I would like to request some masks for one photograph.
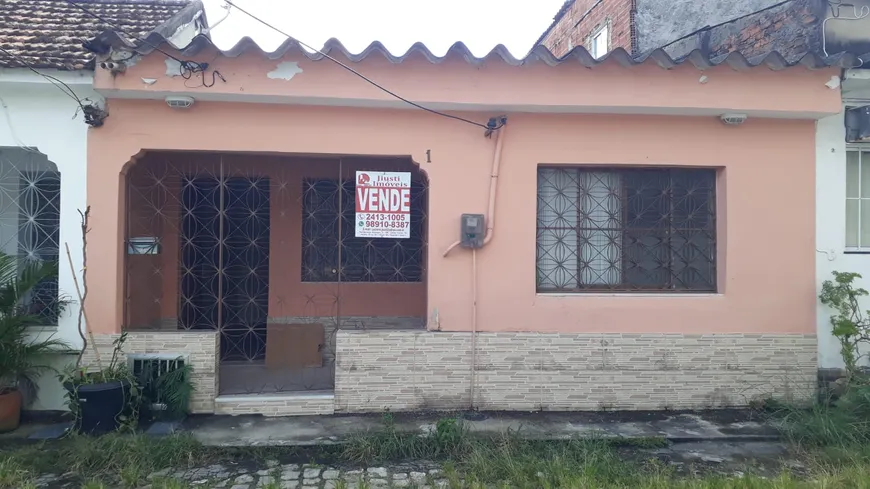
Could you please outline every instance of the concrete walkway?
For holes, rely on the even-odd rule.
[[[460,419],[472,433],[482,435],[499,435],[510,432],[524,438],[557,440],[581,437],[635,438],[664,438],[673,442],[718,441],[724,442],[777,440],[777,430],[749,411],[718,410],[698,412],[625,412],[603,413],[471,413],[467,416],[460,413],[401,414],[391,415],[396,431],[425,434],[433,431],[439,419],[452,416]],[[356,436],[383,430],[386,422],[384,415],[336,415],[269,418],[257,416],[212,416],[192,417],[184,423],[183,430],[191,432],[202,444],[214,446],[306,446],[342,443]]]

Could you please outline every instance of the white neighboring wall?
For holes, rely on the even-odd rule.
[[[87,159],[87,127],[80,112],[76,115],[77,103],[46,79],[26,69],[0,69],[0,147],[13,148],[26,145],[37,149],[56,165],[60,174],[59,289],[61,294],[71,299],[76,298],[76,289],[63,244],[68,242],[78,278],[80,280],[82,253],[79,209],[84,210],[87,204],[86,191]],[[77,298],[63,312],[56,326],[37,328],[39,336],[50,336],[65,341],[74,349],[80,348],[81,342],[77,327],[78,303]],[[39,398],[31,409],[64,409],[63,392],[54,374],[45,374],[40,382]],[[95,101],[100,98],[92,89],[93,72],[64,72],[49,70],[39,70],[66,82],[81,99],[88,98]],[[75,354],[59,356],[51,362],[58,368],[75,359]]]
[[[846,152],[844,114],[840,114],[822,119],[817,122],[816,136],[816,283],[817,296],[821,291],[822,283],[831,278],[834,271],[862,273],[870,279],[870,265],[870,256],[844,254],[845,242]],[[830,318],[831,310],[818,303],[817,309],[818,359],[820,368],[840,368],[844,366],[839,350],[839,343],[831,334]]]
[[[832,271],[859,273],[864,277],[856,282],[856,286],[870,290],[870,253],[846,253],[846,154],[848,146],[845,139],[844,112],[837,115],[822,119],[817,122],[816,135],[816,280],[817,296],[821,291],[822,282],[833,278]],[[843,368],[844,364],[841,356],[839,343],[831,333],[830,318],[834,311],[818,303],[817,309],[817,324],[819,348],[818,356],[820,368]],[[859,91],[849,90],[844,84],[843,101],[848,101]],[[870,310],[870,296],[861,303],[862,310]],[[870,79],[865,85],[870,89]],[[863,83],[856,86],[851,87],[862,88]],[[795,244],[781,243],[786,246]]]

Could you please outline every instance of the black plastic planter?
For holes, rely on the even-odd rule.
[[[77,397],[80,411],[80,432],[87,434],[104,434],[115,430],[119,427],[121,418],[125,413],[131,393],[131,384],[127,379],[103,383],[75,385],[67,382],[64,386],[73,396]]]

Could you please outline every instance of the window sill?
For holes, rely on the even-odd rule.
[[[622,298],[671,298],[675,297],[680,298],[713,298],[724,297],[724,293],[666,293],[644,292],[616,292],[612,293],[600,292],[556,293],[537,292],[535,296],[542,297],[569,297],[576,298],[595,297],[599,298],[603,297]]]
[[[870,255],[870,250],[845,250],[844,249],[843,254],[850,255]]]
[[[58,325],[34,325],[27,327],[27,331],[36,332],[58,332]]]

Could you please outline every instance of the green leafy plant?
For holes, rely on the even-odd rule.
[[[45,370],[52,370],[50,366],[40,363],[46,354],[69,348],[64,342],[57,339],[34,339],[30,326],[39,325],[43,320],[39,315],[32,313],[26,305],[26,300],[33,289],[41,283],[57,274],[57,263],[49,262],[29,261],[21,263],[18,258],[4,253],[0,253],[0,395],[15,390],[21,390],[25,397],[25,401],[32,401],[37,392],[36,377]]]
[[[436,444],[442,452],[451,452],[457,449],[465,439],[467,434],[461,422],[455,418],[451,417],[449,418],[441,418],[436,423],[436,428],[434,434]]]
[[[192,370],[191,365],[182,365],[180,360],[170,362],[169,370],[159,372],[152,368],[152,363],[145,363],[146,367],[136,375],[139,386],[142,391],[142,399],[143,407],[149,408],[156,417],[165,417],[169,419],[178,419],[188,414],[189,403],[195,389],[191,380]]]
[[[829,318],[832,326],[832,333],[838,340],[840,344],[840,351],[850,379],[861,375],[859,367],[860,360],[869,354],[861,352],[861,345],[870,345],[870,323],[867,319],[868,314],[861,311],[859,304],[860,297],[867,296],[869,291],[854,286],[854,280],[862,277],[856,273],[833,271],[834,279],[823,282],[822,291],[819,297],[821,303],[833,309],[836,313]]]

